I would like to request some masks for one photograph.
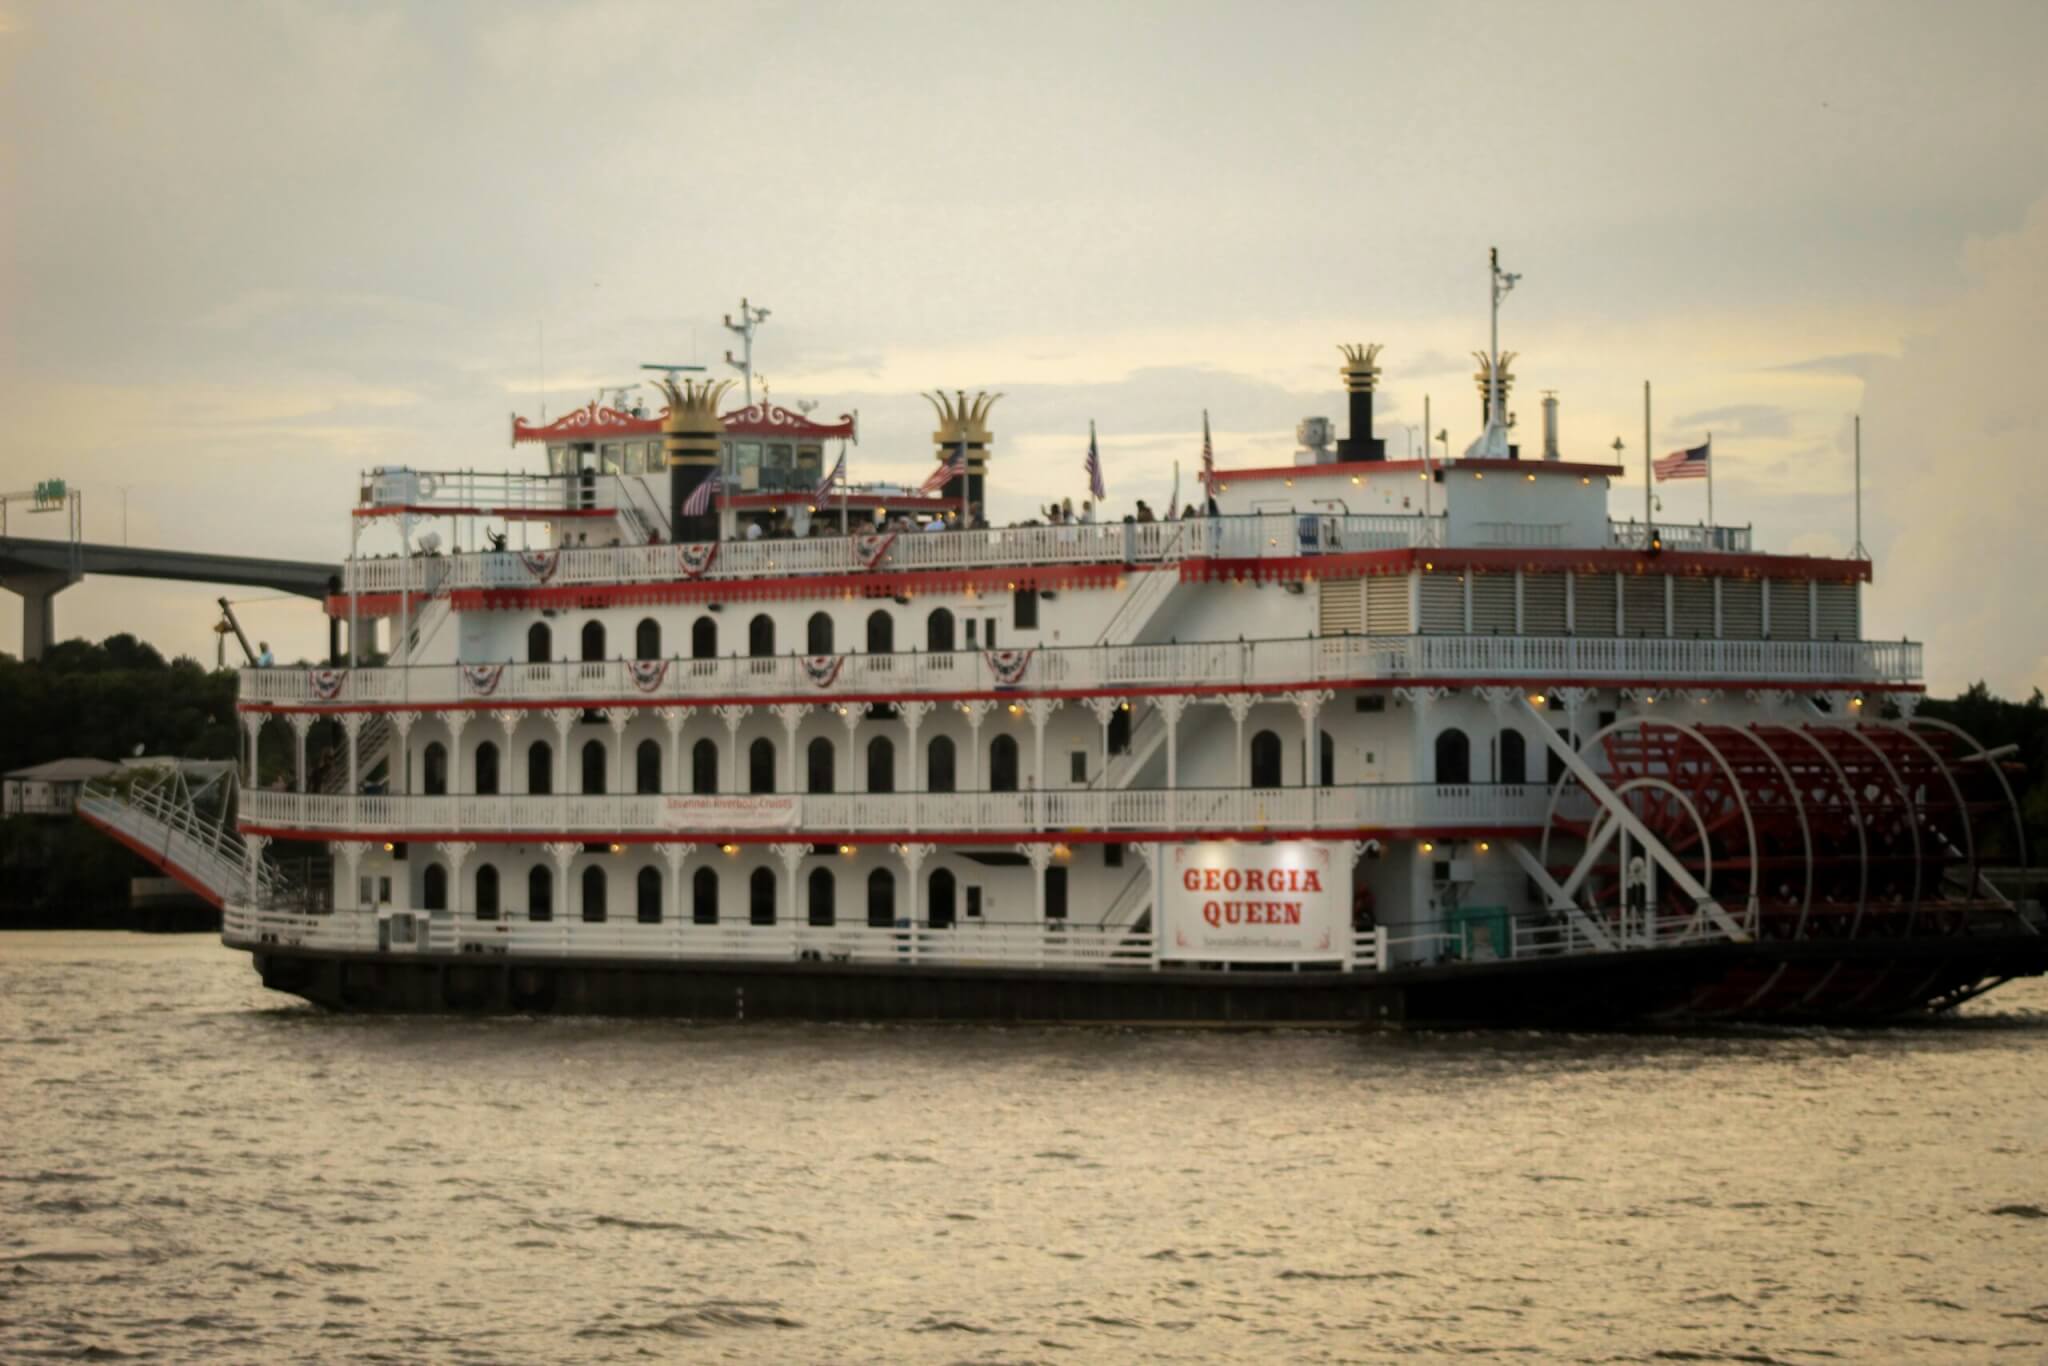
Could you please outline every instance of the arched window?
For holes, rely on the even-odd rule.
[[[748,635],[749,655],[755,657],[772,656],[775,652],[775,632],[773,619],[765,614],[758,614],[749,622]]]
[[[716,871],[709,867],[700,867],[693,876],[692,889],[692,919],[695,924],[710,925],[719,923],[719,883]]]
[[[932,652],[949,652],[955,649],[954,638],[954,617],[949,609],[941,607],[931,611],[927,621],[927,649]]]
[[[833,874],[827,867],[817,867],[811,872],[808,879],[807,916],[809,925],[828,927],[836,922],[836,889]]]
[[[893,793],[895,789],[895,764],[893,743],[888,736],[877,736],[871,739],[867,749],[867,791],[874,793]]]
[[[871,927],[885,927],[893,925],[896,917],[895,901],[896,895],[894,874],[886,868],[876,868],[870,875],[867,882],[867,924]]]
[[[474,791],[479,795],[498,795],[500,791],[499,752],[497,744],[488,740],[479,743],[474,756]]]
[[[636,907],[638,924],[659,924],[662,920],[662,880],[660,871],[651,866],[641,868],[636,878]]]
[[[552,920],[553,874],[546,865],[535,865],[530,870],[528,877],[528,917],[530,921],[543,922]]]
[[[527,658],[530,663],[550,663],[552,653],[551,630],[547,622],[534,622],[529,628],[527,634]]]
[[[662,777],[662,754],[659,742],[650,738],[640,742],[635,751],[635,791],[640,794],[658,794],[663,790]]]
[[[1333,736],[1327,731],[1319,731],[1319,784],[1326,787],[1334,786],[1336,782],[1336,746]]]
[[[422,758],[423,780],[422,790],[426,796],[446,795],[448,791],[448,777],[447,748],[437,741],[428,743],[424,750]]]
[[[693,623],[691,631],[691,658],[696,659],[711,659],[717,656],[717,624],[715,619],[707,615],[699,618]]]
[[[530,745],[527,754],[527,792],[536,795],[552,794],[553,766],[552,748],[548,742],[537,740]]]
[[[692,746],[691,769],[691,790],[695,795],[714,794],[719,791],[719,768],[718,749],[715,741],[707,737],[699,740]]]
[[[581,791],[585,794],[603,794],[607,791],[606,776],[607,758],[604,742],[593,738],[585,743],[581,752]]]
[[[1251,786],[1255,788],[1278,788],[1283,783],[1283,750],[1278,734],[1269,730],[1262,730],[1253,735],[1250,745]]]
[[[438,863],[430,864],[422,871],[422,909],[429,911],[444,911],[448,909],[448,878],[446,869]]]
[[[500,881],[498,869],[494,864],[482,863],[475,872],[473,906],[475,918],[479,920],[496,921],[500,914]]]
[[[1019,790],[1019,748],[1015,739],[1007,734],[997,734],[989,745],[989,762],[988,790],[992,792],[1014,792]]]
[[[957,914],[957,890],[955,875],[949,869],[937,868],[930,874],[926,912],[927,923],[932,928],[949,928],[955,923]]]
[[[1499,762],[1497,780],[1502,783],[1522,784],[1527,781],[1526,739],[1519,730],[1503,729],[1499,737]]]
[[[584,922],[595,923],[606,921],[606,876],[602,867],[593,864],[585,868],[581,881],[582,906],[581,917]]]
[[[661,654],[661,631],[659,623],[654,618],[645,618],[638,623],[635,633],[635,650],[636,658],[642,660],[657,660]]]
[[[761,737],[752,742],[748,752],[749,792],[756,794],[772,793],[776,790],[775,781],[775,745],[769,738]]]
[[[606,657],[606,635],[604,625],[600,621],[592,620],[585,623],[581,630],[581,659],[586,662],[603,661]]]
[[[1434,782],[1448,784],[1464,784],[1470,782],[1470,742],[1463,730],[1453,727],[1440,732],[1436,739],[1434,750],[1435,755]]]
[[[829,738],[821,736],[813,739],[806,749],[807,791],[814,793],[830,793],[834,791],[835,779],[835,752],[833,744]]]
[[[755,925],[773,925],[776,921],[776,881],[774,873],[765,866],[754,870],[749,879],[749,921]]]
[[[892,653],[894,649],[893,617],[885,610],[877,609],[870,614],[866,623],[866,649],[870,654]]]
[[[956,789],[955,765],[956,755],[954,743],[949,737],[941,735],[933,738],[928,744],[926,790],[937,793],[953,793]]]
[[[811,615],[807,622],[806,639],[806,652],[815,655],[826,655],[834,652],[834,631],[832,618],[827,613],[820,611]]]

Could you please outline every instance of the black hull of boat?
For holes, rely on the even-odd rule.
[[[1380,973],[1237,971],[1074,971],[855,963],[506,957],[479,954],[355,953],[263,946],[253,956],[265,986],[337,1011],[381,1013],[548,1014],[683,1018],[707,1022],[758,1020],[1037,1023],[1418,1028],[1631,1028],[1746,1022],[1849,1025],[1881,1023],[1954,1005],[2012,978],[2048,973],[2048,937],[2018,934],[1948,938],[1708,945],[1621,953],[1404,967]]]

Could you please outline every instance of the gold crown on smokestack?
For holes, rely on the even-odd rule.
[[[1482,400],[1487,399],[1492,367],[1489,356],[1485,352],[1473,351],[1478,367],[1474,374],[1475,383]],[[1509,367],[1519,353],[1512,351],[1503,351],[1500,356],[1500,367],[1501,398],[1504,404],[1515,377]]]
[[[992,439],[986,416],[994,403],[1004,395],[979,392],[970,402],[964,390],[958,390],[949,398],[942,389],[922,396],[933,405],[940,425],[933,435],[934,443],[942,447],[956,447],[964,440],[970,446],[986,447]]]
[[[729,379],[677,379],[665,376],[655,382],[668,400],[668,411],[662,422],[663,433],[694,433],[723,432],[724,425],[718,411],[719,402],[735,382]]]
[[[1339,349],[1345,358],[1345,363],[1340,372],[1348,392],[1374,391],[1380,374],[1377,357],[1383,348],[1381,344],[1340,344]]]

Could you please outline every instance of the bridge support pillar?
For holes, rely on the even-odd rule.
[[[21,658],[25,661],[39,660],[55,642],[54,596],[78,580],[68,575],[52,572],[0,575],[0,587],[23,598],[23,636]]]

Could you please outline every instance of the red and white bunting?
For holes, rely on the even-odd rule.
[[[521,550],[519,554],[520,561],[529,574],[537,581],[545,582],[551,578],[557,569],[559,561],[559,550]]]
[[[844,665],[845,655],[815,655],[800,657],[805,674],[814,685],[822,689],[831,687],[836,681]]]
[[[316,668],[309,671],[309,683],[314,697],[320,701],[332,701],[339,696],[345,684],[347,669]]]
[[[855,550],[865,570],[873,571],[887,553],[899,533],[891,531],[886,533],[864,533],[855,537]]]
[[[984,657],[998,687],[1014,687],[1019,685],[1028,670],[1034,652],[1032,648],[1018,649],[1004,649],[985,651]]]
[[[665,678],[669,665],[668,660],[629,660],[629,667],[634,684],[642,693],[652,693],[660,687]]]
[[[689,579],[698,579],[708,572],[718,556],[718,542],[681,544],[676,547],[678,567],[683,576]]]
[[[461,667],[463,680],[471,691],[477,696],[491,696],[501,680],[504,668],[503,664],[466,664]]]

